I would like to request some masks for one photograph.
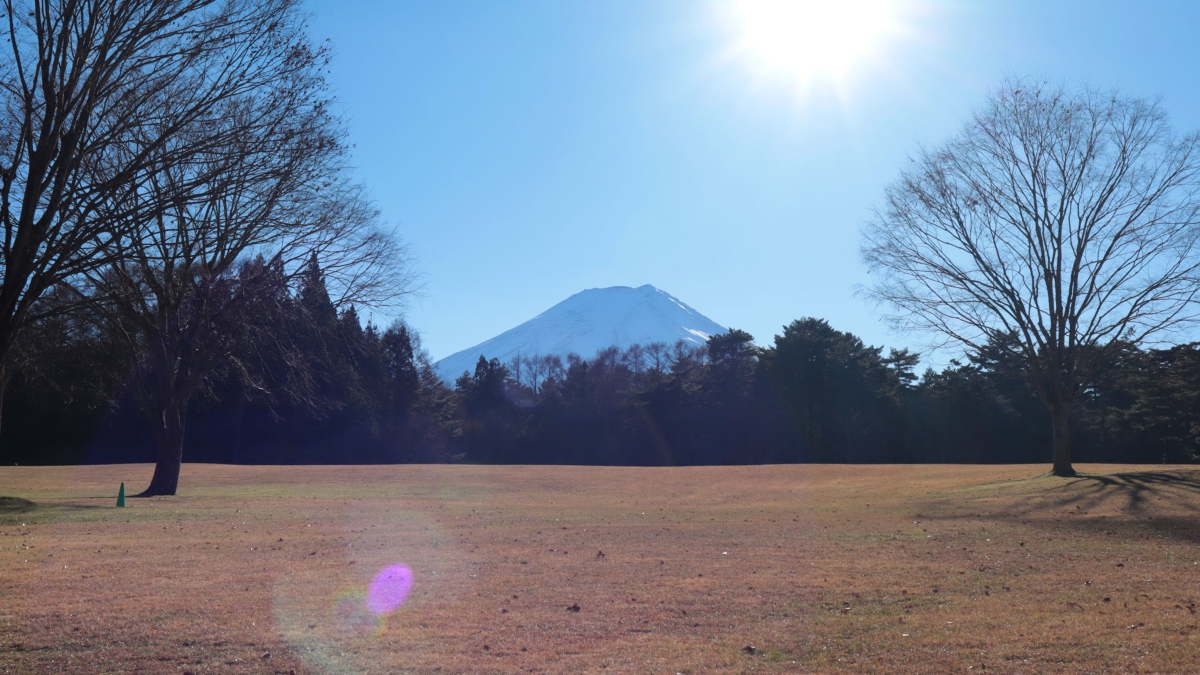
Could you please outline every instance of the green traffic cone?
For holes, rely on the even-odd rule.
[[[120,486],[119,494],[118,494],[116,506],[121,508],[125,507],[125,492],[124,483],[122,482]]]

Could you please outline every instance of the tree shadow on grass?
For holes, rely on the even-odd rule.
[[[41,503],[21,498],[14,497],[0,496],[0,525],[10,524],[16,518],[24,519],[33,516],[48,516],[54,521],[60,516],[93,512],[106,507],[93,504],[61,503]]]
[[[1094,511],[1109,511],[1104,517],[1077,517],[1069,520],[1072,527],[1089,532],[1119,537],[1124,540],[1157,537],[1200,543],[1200,470],[1179,470],[1170,472],[1133,472],[1090,475],[1082,474],[1065,485],[1060,495],[1046,495],[1051,507],[1072,508],[1083,516]]]
[[[1054,479],[1053,486],[1047,486],[1045,476],[1034,479],[1029,485],[1032,489],[1023,496],[1003,498],[1001,506],[990,500],[943,500],[931,510],[941,518],[959,519],[984,517],[1026,525],[1036,525],[1058,529],[1065,528],[1129,540],[1155,536],[1200,543],[1200,469],[1180,469],[1171,471],[1127,472],[1108,474],[1083,474],[1066,480]]]
[[[0,515],[7,514],[15,514],[31,512],[39,507],[35,502],[21,498],[0,496]]]
[[[1152,498],[1170,499],[1173,507],[1200,514],[1200,470],[1181,470],[1173,472],[1133,472],[1110,474],[1081,474],[1068,482],[1059,490],[1045,495],[1051,502],[1063,507],[1074,506],[1083,510],[1091,510],[1106,506],[1120,506],[1122,510],[1131,515],[1147,514]]]

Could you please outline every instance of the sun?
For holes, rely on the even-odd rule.
[[[899,28],[894,0],[737,0],[730,6],[732,27],[736,35],[734,51],[757,68],[794,79],[797,85],[808,86],[823,77],[841,85],[853,70],[880,56],[886,41]]]

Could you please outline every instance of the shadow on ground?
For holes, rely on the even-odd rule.
[[[0,515],[7,514],[13,514],[30,512],[39,507],[35,502],[21,498],[0,496]]]
[[[0,525],[7,525],[17,522],[23,522],[30,518],[34,518],[30,522],[40,523],[85,517],[102,512],[106,507],[93,504],[63,503],[41,503],[21,498],[0,496]]]
[[[1200,502],[1200,471],[1196,470],[1171,472],[1136,472],[1099,475],[1081,474],[1067,484],[1067,489],[1080,485],[1085,486],[1085,493],[1077,498],[1107,498],[1117,494],[1127,502],[1127,508],[1132,511],[1139,511],[1145,507],[1147,498],[1155,496],[1172,497],[1188,497],[1187,501],[1181,501],[1176,505],[1186,507],[1195,512],[1200,512],[1196,502]]]
[[[1081,474],[1075,478],[1061,479],[1047,475],[1023,481],[1023,488],[1001,495],[963,499],[951,497],[930,501],[925,508],[928,515],[942,519],[984,518],[1057,528],[1066,526],[1095,534],[1131,539],[1158,536],[1200,544],[1200,470],[1182,470],[1104,474]]]

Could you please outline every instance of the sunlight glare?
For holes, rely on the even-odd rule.
[[[873,57],[877,57],[886,38],[897,29],[896,9],[892,0],[736,0],[733,17],[738,37],[735,49],[758,67],[793,78],[798,85],[807,86],[815,79],[825,77],[839,83],[847,77],[852,69]]]

